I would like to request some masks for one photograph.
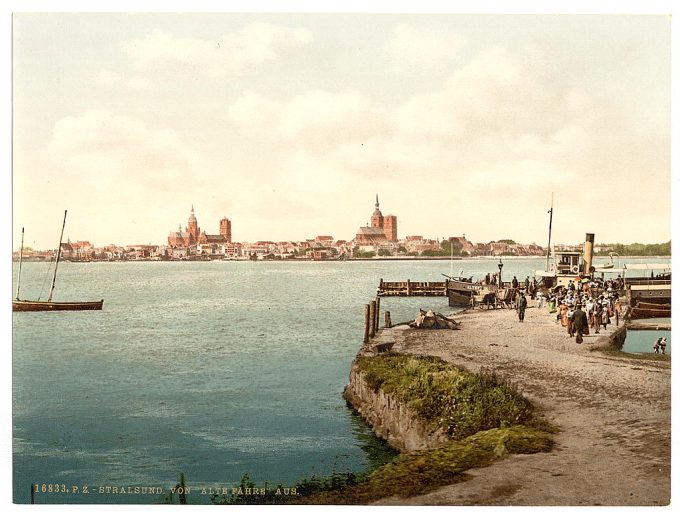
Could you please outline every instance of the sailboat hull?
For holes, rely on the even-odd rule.
[[[58,302],[36,301],[31,301],[13,300],[12,304],[13,312],[36,311],[71,311],[94,310],[102,310],[104,300],[88,302]]]

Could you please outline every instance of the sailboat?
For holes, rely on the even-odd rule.
[[[56,302],[52,301],[52,296],[55,288],[58,266],[60,258],[63,234],[66,221],[67,211],[65,210],[63,223],[60,236],[59,245],[57,249],[55,267],[51,286],[48,297],[46,301],[34,300],[20,300],[20,290],[21,270],[23,255],[23,228],[22,231],[22,238],[19,267],[16,296],[12,303],[13,312],[26,311],[49,311],[102,310],[103,300],[82,302]]]

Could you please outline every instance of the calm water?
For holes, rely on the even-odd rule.
[[[274,262],[142,263],[61,263],[55,300],[105,300],[102,312],[13,313],[13,450],[15,502],[30,502],[30,484],[57,483],[92,487],[89,495],[39,494],[35,502],[105,503],[158,502],[161,497],[98,494],[95,486],[175,486],[180,471],[186,473],[189,486],[233,486],[246,473],[262,487],[262,483],[290,485],[304,478],[372,468],[388,460],[393,454],[345,404],[341,394],[363,334],[363,305],[375,297],[378,280],[440,281],[450,270],[450,261],[278,263]],[[382,308],[391,311],[394,323],[414,318],[419,306],[449,313],[445,297],[440,298],[382,299]],[[36,297],[44,283],[46,264],[23,264],[22,298]],[[504,259],[503,278],[522,278],[545,265],[542,259]],[[495,260],[454,261],[454,275],[462,268],[467,276],[497,271]],[[191,495],[190,502],[208,502],[208,498]]]

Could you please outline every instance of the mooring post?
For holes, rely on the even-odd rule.
[[[364,331],[363,342],[364,344],[368,343],[369,339],[370,325],[370,304],[366,304],[364,310]]]
[[[391,328],[391,318],[390,311],[386,311],[384,312],[385,324],[385,328]]]
[[[375,324],[375,328],[376,332],[377,332],[379,328],[380,314],[380,297],[376,297],[376,303]]]
[[[374,300],[370,302],[370,318],[369,337],[371,338],[375,337],[375,322],[376,304],[375,300]]]
[[[179,504],[184,505],[187,503],[186,496],[186,486],[185,475],[184,473],[180,473],[179,490]]]

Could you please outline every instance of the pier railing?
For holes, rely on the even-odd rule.
[[[409,280],[405,282],[385,282],[381,278],[377,294],[379,297],[386,296],[447,296],[448,281],[440,282],[413,282]]]

